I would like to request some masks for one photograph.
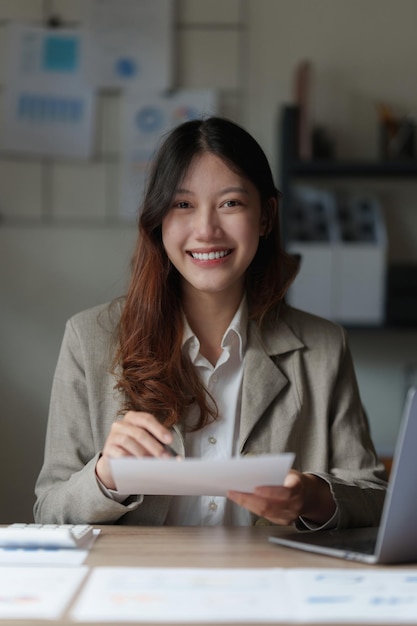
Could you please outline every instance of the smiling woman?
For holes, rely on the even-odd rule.
[[[251,524],[265,522],[312,528],[377,525],[386,489],[384,466],[377,460],[361,402],[346,335],[340,326],[285,305],[285,294],[297,272],[297,264],[281,247],[277,190],[265,154],[252,136],[233,122],[217,117],[185,123],[171,131],[155,159],[141,213],[130,284],[125,298],[73,316],[67,325],[53,383],[44,462],[36,487],[35,519],[42,522],[148,524]],[[108,460],[114,456],[168,457],[167,444],[182,456],[225,459],[238,455],[295,452],[295,463],[282,486],[261,485],[251,494],[229,492],[228,497],[192,496],[147,496],[117,492]]]

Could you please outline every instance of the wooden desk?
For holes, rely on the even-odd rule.
[[[235,528],[213,527],[137,527],[103,526],[102,531],[92,548],[85,564],[90,567],[105,566],[168,567],[281,567],[344,568],[373,567],[338,559],[311,554],[271,544],[266,540],[272,529],[268,526]],[[47,622],[50,624],[87,626],[87,624],[71,621],[67,615],[58,622]],[[39,621],[31,621],[13,620],[13,626],[39,626]],[[111,622],[106,622],[104,626],[111,626]],[[0,626],[6,622],[0,620]]]

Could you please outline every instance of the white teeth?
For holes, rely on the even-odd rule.
[[[227,249],[223,251],[219,251],[207,253],[197,253],[191,252],[191,256],[195,259],[199,260],[204,261],[222,258],[223,257],[230,253]]]

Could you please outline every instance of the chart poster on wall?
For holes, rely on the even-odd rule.
[[[84,22],[88,39],[88,70],[90,82],[97,87],[121,88],[131,86],[158,92],[168,89],[172,86],[173,62],[173,34],[174,0],[91,0],[84,4]]]
[[[1,137],[1,147],[4,151],[34,154],[41,156],[87,158],[91,155],[94,111],[94,99],[92,89],[85,84],[84,75],[83,50],[84,46],[83,36],[78,31],[27,26],[16,23],[8,26],[5,83],[2,100]]]
[[[155,152],[167,133],[179,124],[194,119],[218,114],[219,107],[218,100],[218,94],[213,90],[179,90],[170,94],[163,95],[132,92],[128,92],[122,100],[122,144],[121,203],[121,216],[132,221],[138,217],[138,212],[145,190],[147,175]]]

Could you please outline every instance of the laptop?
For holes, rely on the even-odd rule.
[[[277,536],[271,535],[268,541],[284,546],[335,557],[364,562],[370,564],[394,564],[412,562],[417,562],[417,388],[410,388],[407,394],[395,450],[394,457],[379,527],[373,527],[333,530],[313,531],[303,531]]]

